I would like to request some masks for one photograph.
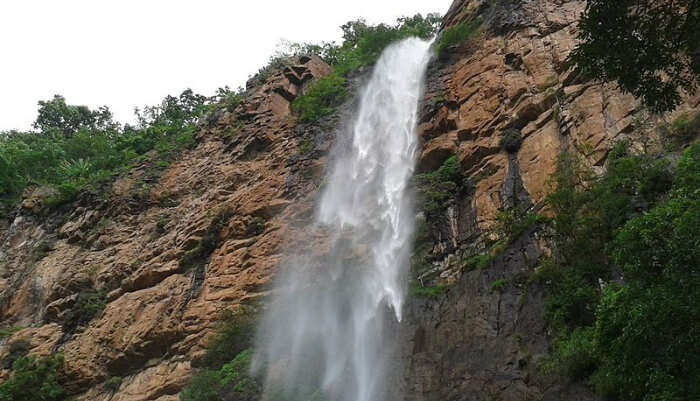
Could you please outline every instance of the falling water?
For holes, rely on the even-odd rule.
[[[380,401],[387,398],[387,374],[390,369],[393,332],[388,331],[400,321],[405,289],[405,271],[409,260],[413,213],[406,187],[415,166],[417,103],[422,90],[424,73],[429,59],[429,43],[412,37],[388,47],[377,62],[370,80],[362,91],[359,108],[347,136],[338,138],[332,170],[318,206],[316,224],[309,228],[319,239],[316,247],[324,250],[324,256],[298,255],[283,267],[277,285],[277,294],[262,322],[254,365],[266,372],[265,397],[272,400]]]

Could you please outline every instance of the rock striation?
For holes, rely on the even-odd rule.
[[[448,59],[436,60],[429,69],[428,86],[421,112],[420,135],[423,143],[418,171],[432,171],[454,155],[474,188],[469,194],[459,195],[449,206],[441,221],[429,225],[434,241],[428,244],[433,267],[420,277],[422,285],[444,289],[444,294],[426,298],[412,297],[408,305],[397,358],[404,371],[397,380],[405,400],[595,400],[589,389],[538,372],[537,363],[549,352],[552,336],[546,324],[544,291],[529,280],[542,258],[551,252],[547,230],[529,229],[494,258],[486,268],[464,271],[464,261],[468,255],[485,251],[484,245],[493,235],[498,213],[514,207],[547,215],[544,199],[550,190],[550,178],[556,171],[560,155],[565,151],[578,155],[593,171],[603,172],[608,154],[616,142],[626,138],[635,149],[662,146],[657,127],[680,113],[700,107],[700,96],[688,97],[685,104],[668,116],[651,116],[633,97],[620,93],[614,85],[582,81],[564,62],[576,43],[576,20],[585,7],[585,1],[547,0],[508,1],[456,0],[443,20],[443,30],[481,17],[481,30],[472,39],[451,48]],[[510,136],[518,139],[510,146],[502,139]]]
[[[11,221],[0,221],[0,327],[22,328],[0,341],[0,362],[20,345],[36,356],[64,353],[66,380],[77,400],[175,401],[201,357],[220,311],[264,299],[285,248],[322,253],[323,239],[304,236],[304,225],[312,220],[313,205],[323,178],[335,130],[353,107],[352,100],[326,121],[310,126],[298,126],[290,104],[315,80],[332,70],[318,57],[301,57],[298,62],[272,74],[263,84],[249,87],[245,101],[234,110],[219,111],[200,121],[197,146],[164,169],[146,162],[111,184],[108,197],[85,193],[75,204],[51,213],[41,211],[42,188],[31,191]],[[654,127],[669,116],[649,116],[634,98],[620,93],[611,85],[581,81],[563,62],[576,43],[576,21],[586,2],[577,0],[456,0],[444,18],[443,30],[482,16],[482,32],[472,40],[451,48],[447,58],[435,60],[429,69],[419,128],[421,143],[418,172],[433,171],[454,155],[474,188],[451,201],[442,219],[432,224],[431,271],[421,282],[446,288],[444,293],[432,298],[410,297],[397,338],[397,385],[406,400],[593,400],[589,390],[537,372],[537,361],[547,353],[551,338],[544,317],[544,293],[526,281],[548,250],[546,231],[528,230],[490,262],[489,268],[464,272],[459,263],[469,251],[483,250],[499,212],[515,205],[540,212],[561,152],[577,152],[592,168],[603,171],[609,151],[617,140],[629,138],[634,147],[661,146]],[[700,107],[700,96],[694,96],[675,113]],[[109,379],[122,378],[117,389],[107,387]],[[517,141],[505,146],[502,138],[511,134]],[[7,367],[0,363],[0,380],[7,378]]]
[[[329,73],[331,68],[316,56],[300,58],[299,62],[273,74],[265,83],[248,92],[245,102],[235,110],[218,112],[200,123],[197,148],[188,151],[161,173],[146,162],[115,182],[106,201],[89,195],[62,211],[49,215],[35,213],[41,194],[28,196],[32,201],[0,229],[0,326],[25,327],[0,343],[0,360],[13,343],[28,341],[30,354],[42,356],[61,351],[64,355],[66,376],[71,391],[80,394],[80,400],[175,400],[199,358],[220,312],[264,296],[285,240],[294,236],[289,232],[309,218],[316,187],[322,178],[325,153],[321,142],[314,144],[313,134],[297,129],[290,104],[313,80]],[[214,235],[217,246],[206,256],[197,251],[216,220],[220,223]],[[104,303],[104,310],[84,321],[88,301]],[[112,377],[122,378],[119,390],[106,389],[105,382]],[[302,154],[298,147],[307,136],[313,145]]]

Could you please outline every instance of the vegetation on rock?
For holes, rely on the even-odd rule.
[[[442,19],[436,14],[429,14],[424,17],[418,14],[412,17],[403,17],[398,19],[396,24],[392,26],[387,24],[369,25],[362,19],[348,22],[341,27],[343,31],[343,41],[342,45],[328,44],[315,47],[322,50],[320,55],[335,69],[331,74],[313,83],[305,94],[296,99],[293,104],[294,110],[298,113],[301,122],[312,122],[333,113],[335,109],[347,97],[347,77],[360,68],[373,64],[379,57],[384,49],[393,42],[412,36],[427,39],[435,35]]]
[[[540,276],[550,289],[549,310],[550,321],[559,334],[554,344],[554,354],[544,367],[566,373],[574,379],[587,380],[607,399],[644,400],[691,400],[700,398],[700,348],[697,341],[700,325],[700,256],[697,240],[700,234],[700,145],[696,143],[687,149],[671,175],[667,162],[650,156],[625,154],[623,145],[618,147],[605,174],[596,179],[571,158],[565,160],[556,178],[557,188],[548,199],[557,216],[553,219],[559,253],[541,269]]]
[[[588,78],[616,82],[622,90],[638,97],[653,110],[659,112],[671,110],[681,103],[681,90],[693,92],[700,81],[700,3],[694,0],[620,0],[616,1],[593,0],[588,2],[579,24],[579,43],[568,59]]]
[[[113,121],[111,113],[107,107],[102,107],[95,111],[83,106],[68,105],[62,96],[57,95],[51,100],[39,102],[38,116],[33,126],[39,131],[25,132],[12,131],[0,133],[0,213],[14,206],[26,188],[32,185],[41,185],[53,188],[53,195],[45,202],[50,206],[57,206],[72,201],[82,189],[96,189],[115,175],[128,170],[134,164],[144,160],[154,151],[154,160],[162,165],[173,159],[181,150],[191,147],[194,143],[195,124],[202,115],[218,108],[228,108],[240,102],[240,95],[223,87],[214,97],[208,98],[188,90],[183,91],[179,96],[167,96],[159,105],[137,110],[138,126],[121,126]]]
[[[59,382],[60,371],[63,361],[61,354],[43,358],[37,358],[29,356],[23,356],[14,361],[12,366],[10,378],[4,382],[0,384],[0,401],[57,401],[64,400],[68,394]]]
[[[452,156],[444,161],[442,165],[436,170],[428,173],[418,174],[414,178],[422,203],[422,208],[429,222],[437,218],[441,218],[444,212],[456,195],[470,191],[472,186],[468,179],[464,175],[462,168],[456,156]]]
[[[444,59],[449,55],[449,50],[456,46],[459,46],[471,39],[475,36],[482,23],[482,19],[479,17],[471,21],[452,26],[444,30],[436,47],[436,52],[439,58]]]
[[[202,361],[202,369],[192,377],[179,396],[182,401],[218,401],[222,399],[248,401],[258,399],[262,388],[259,378],[250,375],[250,364],[253,352],[251,348],[255,329],[255,311],[250,307],[242,306],[235,311],[226,311],[221,314],[215,335],[209,343],[204,357]]]

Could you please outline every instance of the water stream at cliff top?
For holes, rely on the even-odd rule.
[[[315,224],[309,228],[319,239],[318,247],[324,250],[322,257],[298,255],[281,267],[274,299],[263,318],[254,365],[265,370],[265,398],[272,400],[380,401],[388,398],[387,373],[396,367],[390,367],[396,324],[400,320],[405,291],[414,215],[407,186],[414,170],[417,146],[416,126],[418,101],[421,95],[426,67],[429,60],[429,42],[411,38],[389,46],[375,65],[371,78],[362,90],[358,109],[349,130],[340,133],[333,154],[331,171],[320,199]]]

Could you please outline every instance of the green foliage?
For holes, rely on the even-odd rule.
[[[218,247],[221,242],[221,232],[227,225],[232,215],[231,209],[226,208],[221,208],[212,219],[204,234],[194,248],[190,250],[180,259],[179,264],[182,268],[186,269],[203,264],[205,259],[209,257],[214,250]]]
[[[13,362],[12,373],[9,379],[0,384],[0,401],[60,401],[66,399],[66,392],[59,382],[59,376],[61,367],[63,363],[63,356],[59,355],[44,358],[22,357]]]
[[[414,179],[416,183],[423,202],[422,208],[426,215],[427,220],[431,221],[442,216],[449,204],[458,194],[467,192],[471,190],[471,185],[464,175],[460,164],[455,155],[446,160],[438,169],[432,172],[416,175]]]
[[[222,314],[216,334],[209,344],[203,362],[204,368],[198,373],[192,377],[179,396],[182,401],[218,401],[224,399],[252,401],[258,398],[262,390],[261,382],[258,378],[250,375],[249,368],[253,352],[250,348],[254,331],[254,311],[249,308],[243,307],[234,312],[228,311]]]
[[[442,34],[436,48],[437,56],[443,59],[449,55],[449,51],[455,47],[461,45],[474,37],[482,23],[482,19],[479,17],[469,22],[458,24],[447,28]]]
[[[579,24],[579,43],[569,57],[569,62],[576,65],[579,71],[588,78],[617,83],[622,90],[640,98],[655,112],[669,111],[682,102],[679,90],[694,91],[700,78],[700,4],[694,0],[620,0],[616,1],[594,0],[588,2]]]
[[[53,132],[68,136],[82,130],[99,131],[115,131],[119,126],[112,121],[112,114],[108,107],[104,106],[99,107],[98,110],[91,110],[86,106],[67,105],[64,97],[60,95],[55,95],[53,99],[45,101],[39,101],[38,116],[32,127],[43,132]]]
[[[553,354],[542,363],[539,367],[544,373],[561,373],[569,377],[574,380],[583,380],[587,378],[596,370],[598,363],[593,344],[593,329],[589,327],[574,329],[569,335],[562,336],[555,339],[553,346],[554,350]]]
[[[489,289],[491,293],[496,292],[502,293],[508,283],[507,280],[503,279],[499,279],[499,280],[494,281],[489,284]]]
[[[152,157],[156,164],[168,163],[180,152],[194,145],[195,123],[203,114],[220,107],[233,107],[240,101],[241,95],[222,87],[215,97],[209,98],[194,93],[188,89],[177,97],[168,96],[159,105],[136,111],[139,127],[121,126],[111,120],[111,114],[105,107],[93,112],[84,106],[67,105],[64,98],[58,95],[52,100],[40,103],[39,117],[33,126],[42,131],[34,132],[8,132],[0,134],[0,206],[7,208],[14,205],[26,187],[33,184],[46,185],[55,188],[55,195],[44,201],[47,206],[54,207],[73,201],[82,190],[94,190],[113,177],[148,157]]]
[[[535,225],[544,223],[549,220],[544,217],[535,213],[529,212],[518,207],[512,207],[498,212],[495,219],[495,223],[491,231],[497,236],[504,239],[506,244],[509,244],[516,240],[526,231]]]
[[[0,340],[11,336],[18,331],[22,330],[22,327],[15,326],[13,327],[8,327],[0,328]]]
[[[561,253],[542,275],[553,291],[549,301],[552,321],[560,333],[549,366],[579,380],[587,379],[605,399],[644,400],[694,400],[700,398],[700,345],[697,341],[700,325],[700,248],[700,146],[696,143],[687,149],[675,170],[670,189],[665,164],[647,160],[644,156],[615,155],[607,172],[599,179],[588,183],[588,190],[558,187],[569,194],[558,198],[571,200],[565,203],[576,206],[572,216],[556,216],[555,227],[560,238]],[[601,292],[597,279],[609,281],[617,270],[623,276],[622,282],[606,284]],[[585,250],[592,250],[593,245],[599,246],[600,254],[587,256]],[[556,225],[560,218],[568,219],[565,224]]]
[[[302,122],[311,122],[316,121],[322,117],[335,113],[335,107],[341,103],[347,95],[347,91],[345,87],[347,81],[339,73],[335,72],[318,80],[312,84],[306,93],[298,98],[293,103],[294,111],[299,114],[299,120]]]
[[[88,323],[102,312],[106,306],[106,295],[104,291],[94,291],[93,289],[79,292],[76,300],[73,306],[66,312],[65,317],[64,330],[71,330]]]
[[[437,14],[429,14],[425,17],[419,14],[412,17],[403,17],[398,19],[396,24],[392,26],[385,24],[369,25],[362,19],[351,21],[341,26],[343,33],[343,43],[339,45],[325,43],[323,46],[305,45],[298,47],[307,51],[320,53],[334,68],[334,72],[314,82],[305,93],[294,101],[293,108],[299,114],[301,122],[307,123],[316,121],[323,117],[334,113],[336,108],[347,97],[346,78],[351,74],[361,68],[373,64],[387,46],[401,39],[414,36],[426,39],[431,37],[437,32],[441,19]]]
[[[661,130],[665,135],[667,140],[677,146],[687,144],[700,135],[700,111],[693,114],[683,113],[668,125],[662,125]]]
[[[105,382],[105,388],[109,390],[114,392],[118,390],[121,386],[122,382],[122,378],[118,376],[113,376],[115,377],[111,377],[106,381]]]
[[[255,310],[250,307],[241,306],[240,308],[234,311],[226,311],[220,316],[216,334],[208,344],[206,353],[201,364],[209,368],[217,369],[232,360],[240,353],[252,345],[252,340],[255,329]]]
[[[516,153],[520,147],[522,139],[522,136],[519,130],[515,129],[507,129],[502,132],[500,140],[499,145],[503,148],[509,153]]]
[[[305,137],[300,143],[299,148],[299,152],[302,154],[308,154],[313,151],[314,147],[313,141],[310,137]]]
[[[410,294],[414,297],[421,297],[433,299],[437,299],[438,298],[445,293],[449,286],[442,285],[428,286],[423,286],[417,283],[415,283],[410,286]]]

